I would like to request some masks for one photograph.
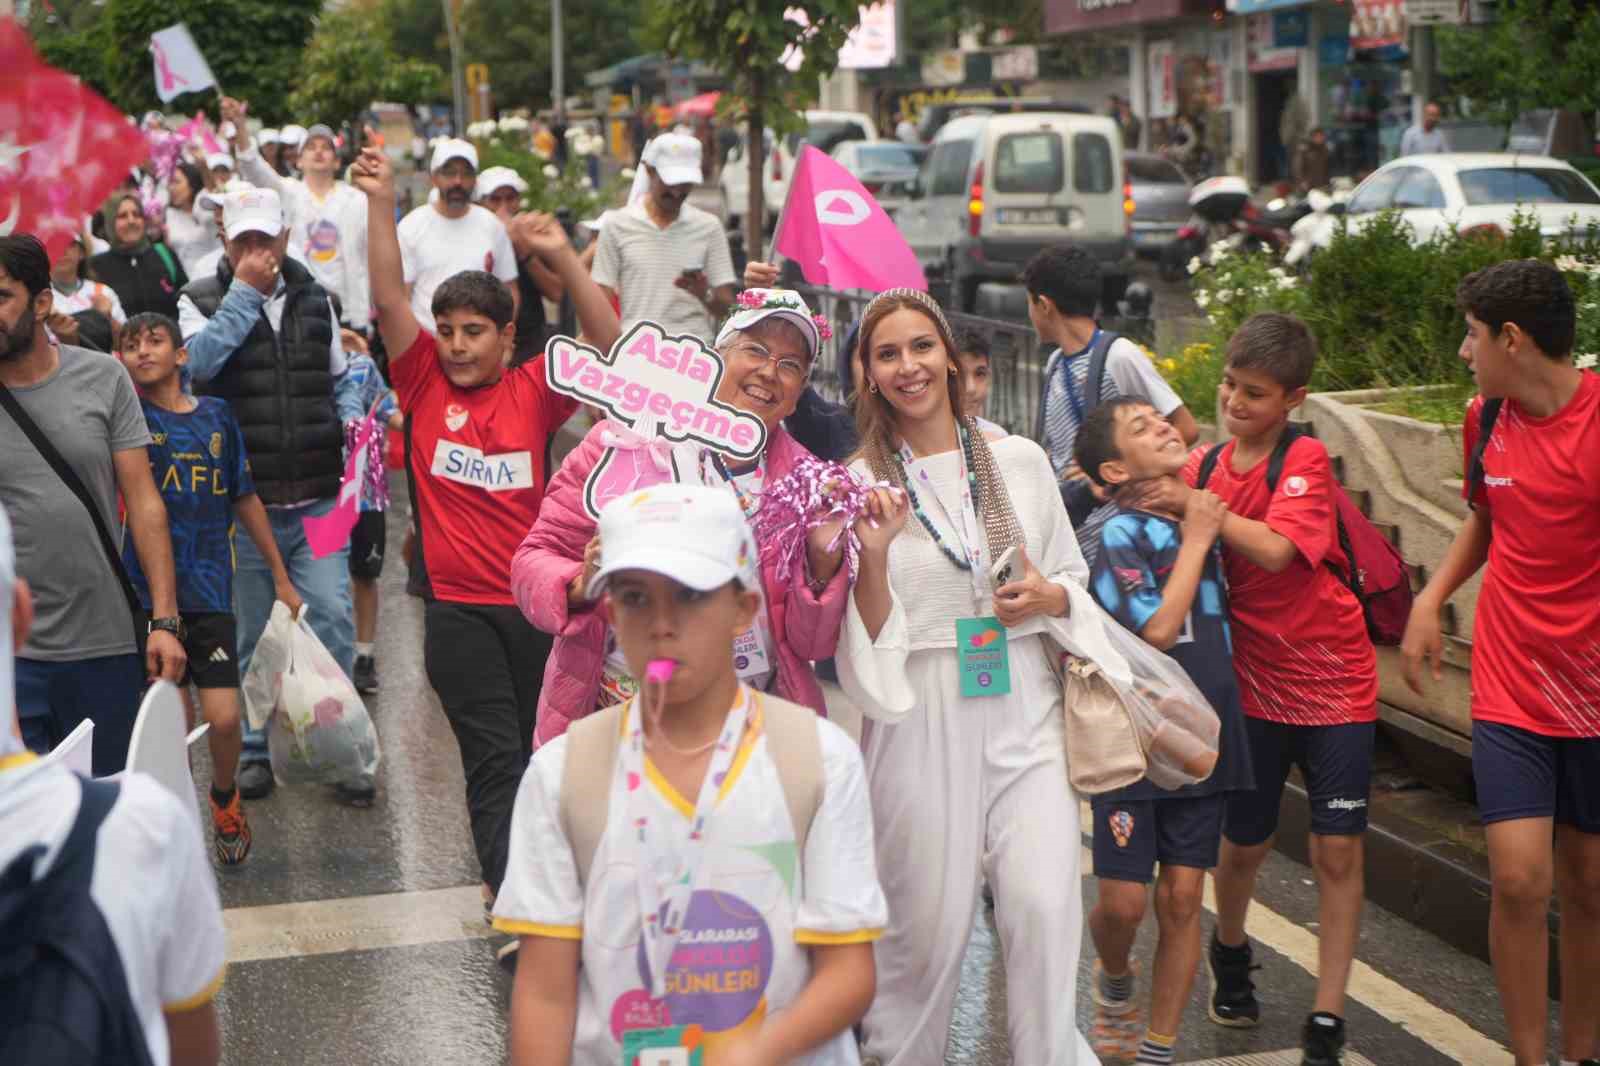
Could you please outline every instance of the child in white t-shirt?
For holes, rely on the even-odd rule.
[[[585,719],[534,754],[516,799],[507,872],[493,912],[495,928],[522,937],[510,1016],[513,1066],[617,1066],[728,1066],[771,1062],[856,1066],[860,1057],[851,1031],[876,991],[872,944],[888,921],[875,867],[872,826],[861,756],[844,732],[811,712],[740,684],[731,653],[732,638],[749,627],[759,604],[755,543],[736,501],[725,492],[692,485],[664,485],[616,499],[600,515],[601,561],[588,589],[591,599],[601,594],[634,677],[646,678],[641,695]]]

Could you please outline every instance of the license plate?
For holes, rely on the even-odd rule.
[[[997,212],[997,219],[1002,224],[1033,225],[1060,225],[1060,216],[1057,208],[1034,209],[1002,208]]]

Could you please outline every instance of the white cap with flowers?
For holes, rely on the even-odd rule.
[[[777,317],[796,326],[805,338],[812,360],[816,358],[821,341],[830,339],[834,333],[826,317],[812,313],[799,293],[788,289],[749,288],[742,291],[736,296],[733,309],[721,326],[716,337],[715,346],[721,347],[737,332],[749,329],[765,319]]]

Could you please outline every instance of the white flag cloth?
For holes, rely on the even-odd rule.
[[[154,60],[154,69],[157,95],[164,104],[181,94],[217,87],[217,82],[186,25],[180,23],[155,33],[152,37],[150,47]]]

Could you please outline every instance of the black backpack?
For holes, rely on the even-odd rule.
[[[153,1066],[145,1036],[131,999],[118,951],[104,918],[90,895],[98,830],[118,798],[119,786],[113,782],[82,779],[82,802],[75,821],[51,870],[35,882],[32,869],[46,849],[41,843],[25,850],[0,873],[0,1063],[114,1066]]]

